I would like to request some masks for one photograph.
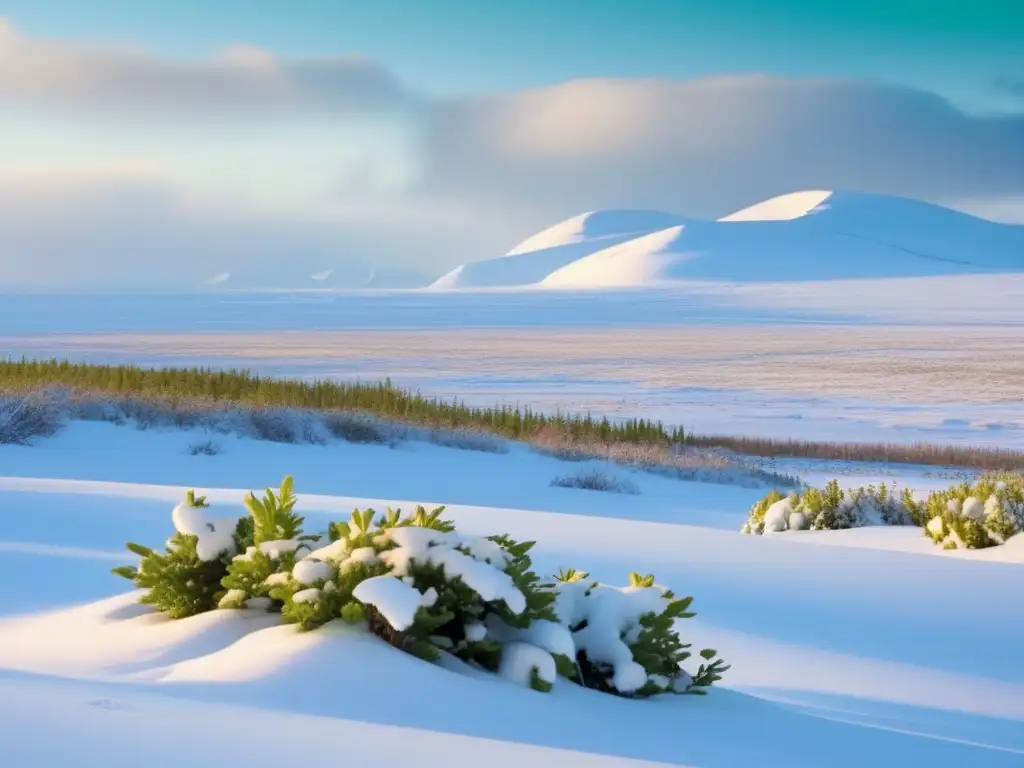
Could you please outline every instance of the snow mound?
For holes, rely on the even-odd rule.
[[[686,249],[681,239],[686,226],[680,225],[652,233],[602,250],[575,261],[553,272],[543,279],[540,284],[546,287],[638,287],[662,282],[673,277],[679,270],[679,265],[698,255]]]
[[[597,239],[619,235],[643,233],[658,230],[682,222],[684,217],[659,211],[620,209],[587,212],[563,221],[528,238],[507,253],[506,257]]]
[[[596,252],[666,228],[687,223],[687,219],[679,215],[647,210],[604,210],[585,213],[557,224],[525,240],[501,257],[461,265],[437,280],[430,287],[436,289],[503,287],[532,285],[543,281],[548,275],[566,265]]]

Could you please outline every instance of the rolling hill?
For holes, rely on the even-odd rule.
[[[712,222],[652,211],[607,210],[588,213],[565,221],[525,240],[502,257],[462,265],[432,284],[437,289],[497,287],[600,288],[653,286],[689,281],[734,282],[777,282],[933,276],[1024,271],[1024,227],[996,223],[928,203],[901,198],[846,192],[810,190],[775,197]]]

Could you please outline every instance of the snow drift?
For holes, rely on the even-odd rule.
[[[669,284],[682,281],[768,282],[933,276],[1024,271],[1024,227],[996,223],[920,201],[861,193],[808,190],[772,198],[712,222],[647,211],[599,211],[572,218],[527,239],[503,257],[463,265],[434,283],[435,288],[539,286],[561,288],[636,287]]]
[[[564,266],[593,253],[687,221],[684,217],[659,211],[622,209],[589,212],[566,220],[528,238],[501,257],[462,265],[438,279],[431,287],[441,289],[476,287],[504,287],[539,283],[548,275]]]

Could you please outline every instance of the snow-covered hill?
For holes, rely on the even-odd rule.
[[[666,228],[683,224],[688,220],[681,216],[657,211],[624,209],[589,212],[566,220],[528,238],[501,257],[462,265],[438,279],[431,287],[441,289],[480,287],[503,287],[538,283],[562,267],[603,249],[615,246]]]
[[[503,257],[462,265],[433,284],[438,289],[529,286],[562,288],[639,287],[686,281],[765,282],[932,276],[1024,271],[1024,227],[999,224],[920,201],[859,193],[812,190],[779,196],[710,222],[648,211],[599,211],[567,220],[526,240]]]

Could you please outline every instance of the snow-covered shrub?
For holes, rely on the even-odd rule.
[[[165,552],[161,553],[130,541],[126,547],[141,558],[138,566],[122,566],[112,570],[115,574],[133,581],[135,586],[146,591],[140,602],[152,605],[173,619],[182,618],[211,610],[217,606],[225,591],[222,581],[227,573],[230,558],[239,550],[248,546],[251,534],[245,519],[212,517],[207,513],[208,505],[204,497],[196,497],[194,491],[189,491],[184,502],[175,507],[172,513],[175,532],[167,542]]]
[[[843,491],[836,480],[832,480],[822,490],[811,488],[785,496],[774,490],[752,506],[742,532],[750,534],[776,533],[792,530],[834,530],[881,524],[902,525],[914,522],[903,498],[896,495],[894,490],[883,483],[877,488],[870,486]]]
[[[302,534],[303,518],[296,514],[292,478],[287,476],[276,494],[268,488],[262,500],[249,493],[244,500],[250,516],[225,521],[206,516],[205,500],[191,495],[171,514],[177,530],[164,555],[130,543],[129,548],[144,559],[138,568],[127,566],[114,570],[147,591],[141,599],[176,619],[218,607],[281,610],[282,620],[308,631],[335,619],[362,627],[400,649],[432,662],[447,655],[540,691],[550,690],[558,677],[605,692],[626,696],[645,696],[661,693],[703,693],[727,668],[709,648],[700,652],[703,662],[692,675],[681,667],[691,654],[677,632],[676,621],[689,617],[690,598],[679,599],[654,583],[654,577],[631,574],[629,585],[621,589],[585,580],[587,573],[562,570],[552,583],[543,582],[532,569],[531,542],[517,542],[505,535],[482,537],[458,534],[452,522],[442,519],[443,506],[429,512],[421,506],[407,517],[392,509],[378,519],[374,510],[355,511],[349,521],[332,523],[324,536]]]
[[[639,494],[639,490],[636,485],[626,478],[622,478],[594,469],[555,478],[549,484],[554,487],[572,488],[633,495]]]
[[[699,654],[704,661],[693,676],[681,666],[691,655],[691,644],[684,644],[675,628],[676,620],[695,616],[689,610],[693,597],[677,599],[671,591],[655,585],[655,576],[631,573],[628,587],[620,588],[586,581],[589,574],[571,569],[556,575],[557,596],[555,610],[559,622],[570,630],[576,651],[576,677],[584,686],[624,696],[647,696],[666,692],[702,694],[729,669],[713,649],[702,649]]]
[[[281,602],[272,600],[271,590],[275,582],[272,577],[276,574],[287,577],[299,557],[311,550],[308,543],[320,537],[304,535],[301,527],[304,519],[293,511],[296,501],[293,477],[286,476],[276,494],[268,487],[260,500],[251,492],[245,496],[244,503],[249,512],[246,524],[251,532],[251,544],[232,558],[222,582],[227,592],[220,602],[220,607],[233,608],[261,606],[270,609],[280,609]]]
[[[843,491],[833,479],[822,492],[812,487],[786,497],[774,491],[753,505],[741,532],[758,534],[806,529],[825,530],[884,524],[919,526],[936,543],[947,549],[965,548],[974,549],[1000,545],[1013,536],[1024,531],[1024,474],[986,475],[973,484],[967,482],[921,496],[906,488],[898,495],[883,483],[877,488],[870,486]]]
[[[62,424],[62,409],[56,401],[45,393],[34,393],[23,396],[0,396],[0,444],[27,444],[37,437],[48,437],[57,432]]]
[[[924,501],[919,501],[908,495],[907,502],[916,520],[923,525],[926,535],[943,548],[950,549],[964,548],[977,549],[1000,545],[1010,538],[1024,531],[1024,475],[988,475],[973,484],[965,482],[942,491],[931,492]]]
[[[365,619],[370,630],[393,645],[432,661],[444,651],[495,672],[501,663],[501,644],[482,631],[490,616],[511,628],[524,628],[537,619],[554,620],[552,590],[543,588],[533,571],[528,553],[533,543],[519,543],[502,536],[485,538],[465,537],[455,532],[452,524],[440,518],[443,507],[428,513],[422,506],[407,519],[394,509],[376,523],[374,511],[355,512],[349,522],[334,523],[330,535],[331,543],[299,560],[289,580],[271,590],[271,596],[284,602],[284,618],[307,629],[341,615],[343,607],[355,600],[361,610],[349,609],[349,620]],[[296,571],[307,568],[312,580]]]

